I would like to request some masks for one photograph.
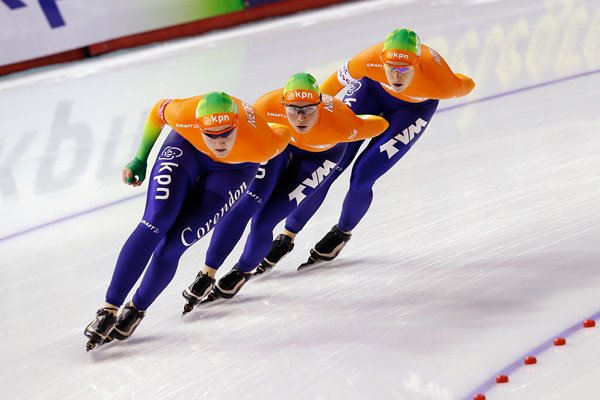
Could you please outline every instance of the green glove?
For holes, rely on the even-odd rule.
[[[146,174],[147,164],[146,162],[139,159],[139,158],[135,157],[135,158],[125,166],[132,171],[132,178],[127,178],[128,184],[134,181],[137,176],[137,181],[143,182],[145,178]]]

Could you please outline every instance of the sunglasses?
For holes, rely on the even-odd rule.
[[[220,131],[208,133],[208,131],[203,130],[202,133],[211,139],[215,140],[221,138],[226,138],[230,136],[235,130],[237,124],[236,124],[232,126],[224,129]]]
[[[320,101],[315,104],[311,104],[303,106],[298,106],[290,105],[286,104],[282,99],[281,103],[286,107],[286,109],[290,114],[295,115],[306,115],[315,113],[318,109],[318,105],[322,102]]]
[[[412,66],[408,66],[396,67],[386,63],[384,63],[384,68],[390,71],[393,71],[398,72],[402,74],[404,74],[408,72],[413,68]]]

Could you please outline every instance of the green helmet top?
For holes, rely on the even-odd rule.
[[[417,63],[421,54],[421,45],[419,37],[414,31],[402,28],[404,29],[396,29],[388,34],[384,42],[383,49],[381,57],[384,62],[394,61],[399,62],[404,62],[413,65]]]
[[[223,92],[211,92],[202,96],[196,108],[195,115],[198,124],[202,130],[216,126],[229,125],[235,125],[237,121],[237,115],[238,111],[237,106],[231,96]]]
[[[296,73],[290,76],[286,84],[283,93],[285,103],[300,102],[309,102],[316,103],[320,101],[320,90],[316,79],[311,74],[302,72],[300,73]]]

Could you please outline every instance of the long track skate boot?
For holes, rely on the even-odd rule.
[[[251,277],[253,273],[247,272],[243,272],[238,269],[236,264],[229,272],[218,281],[214,288],[209,297],[213,295],[219,297],[229,299],[236,295],[243,286]]]
[[[124,340],[132,335],[144,317],[146,312],[138,309],[131,300],[122,310],[118,317],[114,329],[109,333],[110,338],[114,338],[120,340]]]
[[[337,257],[345,245],[351,238],[351,234],[341,231],[337,225],[334,225],[330,231],[310,250],[310,256],[306,263],[302,264],[299,268],[300,269],[309,265],[314,264],[320,261],[331,261]]]
[[[201,270],[197,275],[197,276],[193,283],[187,288],[183,291],[182,295],[188,302],[184,307],[183,315],[184,315],[192,310],[195,305],[199,303],[202,299],[208,295],[214,287],[215,279],[203,272]]]
[[[293,238],[287,235],[283,234],[279,234],[273,242],[270,251],[256,269],[253,275],[259,275],[271,270],[280,260],[293,250],[294,246]]]
[[[84,334],[90,339],[86,345],[86,350],[89,351],[94,349],[98,345],[104,343],[116,323],[118,309],[111,307],[105,307],[98,310],[95,318],[85,329]]]

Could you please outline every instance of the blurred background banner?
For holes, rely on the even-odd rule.
[[[244,10],[244,0],[171,0],[167,2],[160,0],[107,0],[99,2],[94,0],[48,0],[44,1],[20,0],[0,0],[0,21],[0,36],[2,45],[0,49],[0,66],[19,62],[62,52],[121,37],[176,25]]]
[[[249,8],[259,6],[276,3],[279,3],[285,0],[246,0],[246,6]]]
[[[116,0],[95,1],[91,0],[0,0],[0,76],[37,67],[78,60],[117,50],[155,43],[181,37],[192,36],[216,29],[221,29],[258,20],[349,1],[344,0],[172,0],[167,2],[160,0],[129,0],[125,2]]]

